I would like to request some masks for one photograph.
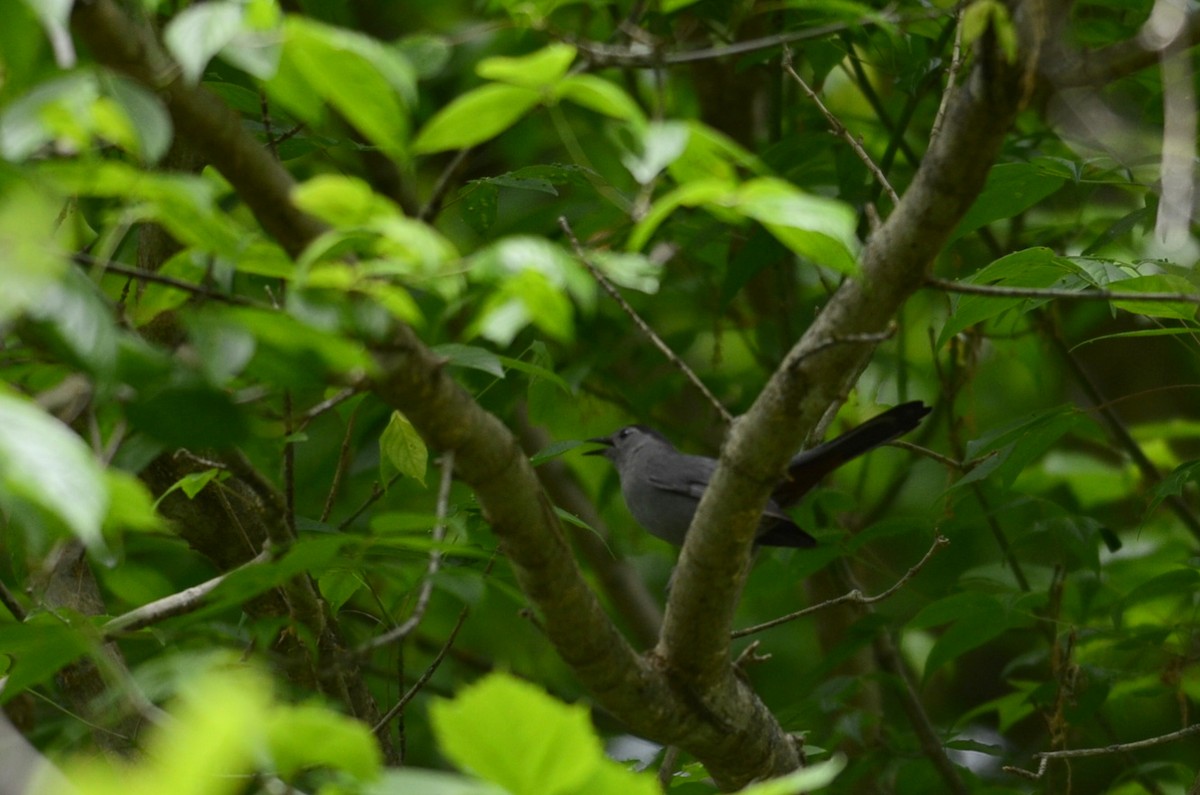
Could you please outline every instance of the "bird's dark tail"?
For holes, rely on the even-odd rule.
[[[794,504],[817,484],[827,474],[854,458],[878,446],[893,440],[915,428],[931,409],[918,400],[898,405],[833,439],[796,455],[789,463],[788,476],[772,494],[773,500],[782,507]]]

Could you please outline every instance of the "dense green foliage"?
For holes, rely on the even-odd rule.
[[[586,705],[590,695],[548,640],[480,506],[408,419],[372,392],[393,327],[409,325],[474,399],[516,432],[546,479],[591,497],[606,529],[558,511],[578,543],[603,537],[603,553],[580,564],[638,650],[654,644],[607,569],[626,564],[660,604],[678,551],[641,532],[623,508],[612,469],[576,446],[631,421],[656,425],[686,450],[715,454],[726,431],[721,415],[630,317],[635,312],[734,416],[745,411],[841,280],[859,278],[862,244],[896,205],[863,154],[903,197],[930,142],[947,82],[970,74],[978,45],[1018,57],[1006,6],[862,2],[729,3],[722,0],[344,3],[331,0],[128,3],[131,19],[144,12],[175,62],[160,81],[205,87],[298,183],[288,196],[320,233],[302,250],[263,214],[273,194],[210,166],[155,90],[71,21],[71,2],[0,0],[0,577],[0,704],[36,748],[65,766],[88,791],[252,792],[236,775],[276,776],[312,792],[652,792],[654,779],[605,760],[584,718],[507,677],[479,679],[497,668]],[[777,790],[825,786],[832,792],[950,792],[929,745],[949,749],[965,792],[1182,792],[1197,777],[1195,736],[1138,750],[1054,763],[1037,783],[1001,767],[1037,768],[1036,752],[1133,742],[1189,727],[1200,691],[1200,524],[1196,512],[1197,281],[1191,212],[1171,221],[1170,146],[1164,145],[1164,73],[1155,66],[1070,92],[1032,87],[987,181],[933,265],[941,280],[1017,289],[1013,295],[953,293],[939,280],[912,294],[827,431],[830,435],[905,399],[935,407],[908,447],[882,449],[841,469],[794,512],[819,548],[758,551],[735,621],[750,627],[851,590],[896,592],[868,607],[844,603],[754,634],[768,660],[743,660],[744,675],[785,729],[803,734],[812,769]],[[1136,36],[1153,4],[1077,3],[1061,36],[1097,48]],[[713,792],[703,767],[684,753],[670,792]],[[232,571],[210,590],[147,619],[130,612]],[[617,757],[630,752],[621,718],[595,709],[590,717]],[[97,748],[124,753],[137,744],[152,751],[129,772],[100,766]],[[1099,288],[1153,297],[1071,300]],[[907,677],[880,660],[894,642]],[[837,135],[801,78],[848,134]],[[451,766],[478,778],[424,771]]]

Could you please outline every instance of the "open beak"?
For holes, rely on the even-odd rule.
[[[610,449],[614,447],[614,443],[610,437],[596,437],[585,440],[585,442],[603,445],[603,447],[585,452],[584,455],[605,455]]]

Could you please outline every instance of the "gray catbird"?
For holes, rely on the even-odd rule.
[[[682,544],[701,497],[717,465],[716,459],[680,453],[661,433],[644,426],[634,425],[623,428],[611,435],[587,440],[606,446],[585,454],[604,456],[614,462],[626,503],[633,517],[651,534],[677,545]],[[827,474],[848,461],[915,428],[930,409],[918,400],[899,405],[875,417],[834,439],[798,454],[789,462],[786,477],[773,491],[760,522],[756,544],[791,547],[813,547],[816,540],[790,520],[783,509],[797,502]]]

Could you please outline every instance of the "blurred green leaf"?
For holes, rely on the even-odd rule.
[[[0,504],[8,514],[28,531],[44,535],[57,534],[56,522],[94,550],[102,547],[101,526],[108,511],[110,499],[103,470],[83,441],[60,422],[46,414],[32,403],[5,390],[0,390]],[[43,517],[51,517],[55,522],[45,522]]]
[[[62,619],[44,612],[29,617],[22,623],[0,623],[0,649],[12,663],[5,672],[4,687],[0,692],[0,703],[6,703],[16,696],[52,678],[59,670],[90,650],[92,646],[85,633],[65,623]]]
[[[564,77],[577,52],[573,46],[563,43],[555,43],[530,54],[516,57],[502,56],[494,56],[480,61],[475,70],[478,75],[488,80],[504,82],[514,86],[535,89],[543,89],[554,85]]]
[[[623,793],[627,795],[651,795],[660,791],[652,776],[633,773],[604,757],[603,749],[592,728],[587,709],[580,705],[569,706],[558,702],[533,685],[504,674],[492,674],[460,692],[454,700],[439,699],[430,707],[433,727],[443,753],[458,766],[499,785],[514,795],[566,795],[570,793]]]
[[[566,100],[606,116],[639,125],[646,123],[644,115],[635,101],[623,90],[612,82],[592,74],[577,74],[561,79],[555,87],[555,96],[561,100]]]
[[[484,348],[453,343],[433,347],[434,353],[449,360],[451,364],[483,371],[500,378],[506,376],[499,356]]]
[[[276,770],[287,779],[308,767],[321,766],[344,771],[359,779],[370,779],[377,775],[382,766],[381,752],[369,726],[361,721],[339,714],[327,708],[313,705],[276,705],[271,711],[265,730],[268,749]]]
[[[413,143],[413,152],[420,154],[427,154],[453,149],[467,148],[491,139],[507,129],[539,103],[541,96],[536,90],[515,85],[487,84],[463,94],[439,111],[419,133]]]
[[[323,115],[322,101],[327,102],[388,156],[397,161],[405,160],[410,106],[416,98],[416,73],[400,52],[364,35],[292,15],[284,24],[284,48],[279,70],[266,87],[291,113],[316,124]]]

